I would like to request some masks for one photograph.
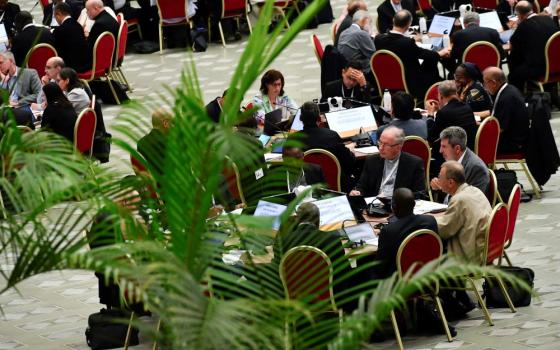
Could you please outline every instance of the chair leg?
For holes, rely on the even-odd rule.
[[[392,324],[395,334],[396,341],[398,346],[400,350],[404,350],[404,349],[398,326],[398,325],[394,311],[392,310],[390,315]]]
[[[250,33],[251,35],[252,33],[252,26],[249,18],[249,14],[247,12],[246,15],[245,15],[248,26]]]
[[[108,84],[114,97],[117,104],[120,105],[121,103],[121,101],[119,99],[117,93],[116,95],[116,90],[115,90],[110,78],[108,77],[110,76],[106,76]]]
[[[162,25],[160,22],[159,29],[159,33],[160,49],[160,54],[163,54],[163,30]]]
[[[532,187],[534,193],[537,198],[540,199],[541,197],[539,186],[534,179],[527,166],[525,161],[524,161],[520,163],[522,167],[522,168],[526,175]]]
[[[509,266],[513,266],[509,257],[507,254],[507,253],[504,249],[504,257],[507,262]]]
[[[161,319],[159,319],[156,327],[156,333],[159,333],[159,331],[161,327]],[[158,339],[154,340],[154,342],[152,350],[156,350],[158,349],[158,345],[157,340]]]
[[[485,303],[476,287],[476,285],[473,280],[469,277],[467,277],[467,279],[471,285],[474,292],[481,307],[486,319],[490,326],[493,326],[494,324],[492,320],[488,310]]]
[[[128,81],[121,67],[117,67],[117,71],[119,75],[122,78],[119,80],[125,84],[130,92],[134,91],[133,90],[132,87]]]
[[[137,27],[138,35],[141,41],[142,39],[143,41],[143,36],[140,24],[137,24],[136,27]]]
[[[221,24],[221,20],[219,21],[218,22],[218,26],[220,33],[221,38],[223,46],[226,47],[225,37],[224,36],[223,29]]]
[[[512,313],[516,313],[516,309],[512,302],[508,292],[501,278],[497,277],[497,280],[501,290]]]
[[[444,329],[445,330],[448,341],[451,342],[453,341],[453,338],[450,332],[448,323],[439,298],[436,294],[434,298],[438,312],[440,315]]]
[[[124,347],[124,350],[128,350],[130,339],[130,338],[132,331],[132,322],[134,318],[135,314],[134,312],[131,312],[131,317],[130,315],[129,323],[126,335]]]

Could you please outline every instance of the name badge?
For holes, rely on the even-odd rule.
[[[264,176],[264,172],[262,168],[259,168],[259,169],[255,171],[255,176],[256,180],[258,180]]]

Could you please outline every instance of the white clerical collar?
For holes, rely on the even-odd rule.
[[[390,30],[390,33],[399,34],[400,35],[404,35],[404,34],[400,32],[393,29],[394,30]]]
[[[22,28],[22,31],[31,26],[35,26],[34,25],[33,21],[32,23],[30,23],[26,25]]]

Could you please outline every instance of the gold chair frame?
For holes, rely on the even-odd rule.
[[[466,58],[469,51],[473,48],[477,46],[487,46],[491,48],[496,54],[497,60],[495,67],[500,67],[501,59],[500,53],[499,52],[495,46],[489,42],[485,41],[476,41],[468,46],[463,53],[462,60],[463,63],[466,62]]]
[[[498,119],[492,116],[488,116],[490,117],[485,118],[482,122],[478,128],[475,139],[475,148],[474,152],[478,157],[479,151],[479,149],[480,135],[485,125],[491,122],[496,122],[498,125],[498,130],[501,130],[500,124]],[[499,142],[499,133],[498,135],[498,139],[496,143],[496,148],[494,152],[494,162],[488,165],[487,165],[489,169],[493,169],[495,168],[496,160],[497,149]]]
[[[334,154],[329,151],[323,149],[319,149],[315,148],[316,149],[310,149],[304,152],[304,163],[305,161],[305,156],[312,154],[317,154],[315,153],[323,154],[328,156],[334,160],[337,167],[338,172],[337,177],[337,187],[336,191],[341,191],[341,176],[342,170],[340,164],[340,163]]]
[[[430,146],[428,142],[424,139],[418,136],[417,136],[411,135],[413,136],[407,136],[405,137],[403,145],[408,141],[418,141],[425,145],[425,146],[428,151],[428,160],[427,165],[425,171],[425,184],[426,190],[429,196],[430,201],[433,201],[433,196],[431,191],[430,180],[430,160],[432,156],[432,151]],[[422,160],[424,164],[424,160],[422,159]]]
[[[401,68],[401,77],[404,86],[405,92],[410,94],[408,86],[406,81],[405,70],[404,66],[402,62],[398,56],[392,52],[388,50],[377,50],[372,56],[370,60],[370,66],[371,70],[374,75],[380,96],[382,96],[383,92],[378,75],[373,68],[373,64],[372,63],[375,57],[379,55],[386,54],[391,56],[397,61]]]
[[[76,121],[76,123],[74,129],[74,148],[78,153],[77,142],[79,125],[81,120],[87,113],[92,112],[94,116],[93,130],[94,136],[97,125],[97,116],[95,112],[92,108],[85,108],[79,115]],[[94,139],[95,138],[93,135],[89,149],[89,154],[90,158],[92,156]]]

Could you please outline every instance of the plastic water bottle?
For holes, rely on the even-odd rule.
[[[419,22],[419,27],[420,33],[426,33],[427,31],[427,27],[426,18],[424,17],[420,17]]]
[[[384,90],[383,99],[383,108],[386,112],[390,112],[391,110],[391,95],[388,89],[386,89]]]
[[[450,39],[449,34],[444,34],[443,39],[443,47],[446,48],[450,47]]]
[[[421,40],[422,40],[422,44],[431,44],[431,40],[427,33],[424,32],[422,35]]]

